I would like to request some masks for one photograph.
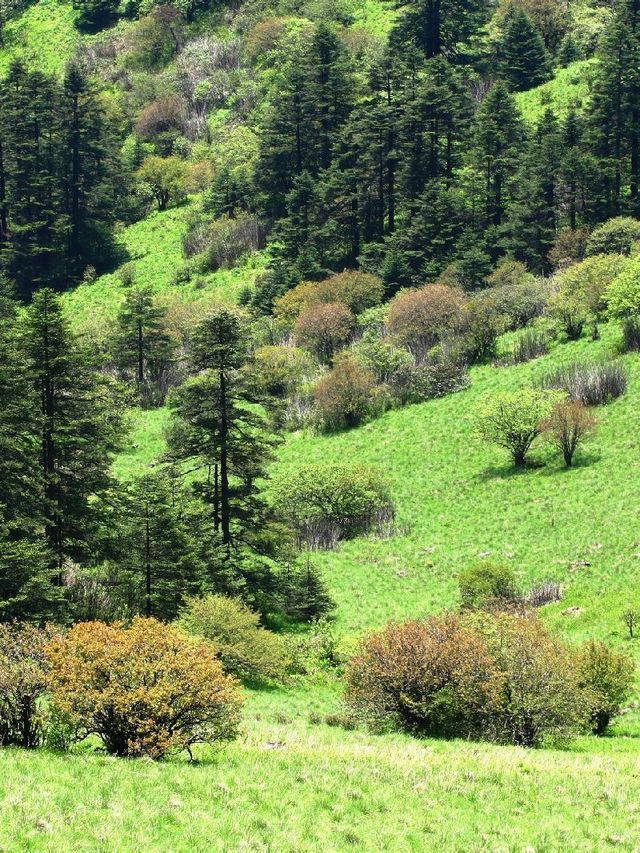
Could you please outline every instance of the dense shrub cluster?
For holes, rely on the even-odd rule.
[[[576,652],[551,635],[541,622],[530,616],[482,613],[464,617],[453,615],[391,624],[365,638],[347,670],[347,704],[356,718],[375,728],[399,728],[417,735],[437,737],[470,737],[530,746],[569,738],[591,726],[601,734],[629,694],[634,669],[630,659],[593,643]]]

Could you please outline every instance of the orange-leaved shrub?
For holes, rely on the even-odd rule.
[[[275,303],[275,313],[282,320],[293,322],[299,314],[310,307],[333,302],[339,302],[347,306],[354,314],[358,314],[381,303],[384,296],[384,286],[382,280],[374,275],[354,270],[347,270],[319,282],[304,281],[281,296]]]
[[[96,622],[77,623],[65,636],[54,640],[48,650],[51,698],[54,709],[68,720],[75,728],[78,740],[93,734],[100,737],[108,753],[120,756],[148,756],[157,760],[170,752],[189,751],[194,743],[211,743],[235,737],[238,729],[242,697],[234,678],[225,675],[213,649],[206,642],[193,640],[176,628],[150,618],[137,617],[129,626]]]
[[[406,347],[418,358],[422,358],[448,332],[452,331],[461,323],[466,305],[468,300],[460,290],[446,285],[432,284],[417,289],[402,292],[392,300],[389,306],[387,322],[390,333],[397,342]]]

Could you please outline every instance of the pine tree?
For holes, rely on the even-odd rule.
[[[411,0],[404,8],[404,12],[392,35],[393,41],[399,44],[406,43],[414,44],[422,50],[428,59],[441,54],[450,55],[454,53],[457,45],[466,41],[481,24],[486,16],[489,5],[483,0]]]
[[[559,211],[559,193],[562,164],[561,135],[557,120],[552,110],[547,109],[537,127],[518,174],[516,193],[509,210],[509,220],[505,225],[506,236],[502,243],[508,251],[536,272],[544,274],[550,271],[548,256],[558,229]]]
[[[549,79],[551,75],[551,64],[542,36],[531,20],[521,8],[515,5],[508,8],[502,27],[502,34],[497,46],[498,61],[501,73],[513,91],[521,91],[532,88]]]
[[[119,408],[111,386],[99,371],[89,352],[81,347],[71,332],[58,297],[48,288],[36,293],[23,321],[21,330],[28,367],[38,403],[40,459],[43,496],[44,534],[51,558],[51,567],[62,585],[65,560],[72,559],[79,562],[94,555],[93,540],[102,516],[100,498],[106,495],[112,484],[110,470],[113,453],[118,449],[122,423]]]
[[[474,157],[477,169],[484,179],[484,225],[493,229],[493,236],[489,237],[495,255],[500,226],[503,222],[508,202],[513,198],[515,188],[514,181],[525,140],[525,131],[521,117],[514,100],[505,83],[499,79],[485,97],[476,115],[475,124],[475,144]]]
[[[27,296],[40,286],[60,283],[64,272],[64,238],[66,226],[60,180],[61,160],[60,96],[56,81],[38,72],[30,71],[19,61],[15,61],[10,68],[0,92],[0,137],[2,141],[2,173],[4,186],[3,217],[6,221],[1,260],[7,275],[17,286],[20,295]]]
[[[16,308],[7,298],[0,297],[0,442],[0,621],[11,619],[45,620],[60,617],[64,606],[60,590],[54,587],[45,543],[42,536],[44,521],[41,498],[41,473],[39,465],[39,419],[35,394],[16,332]]]
[[[208,549],[209,557],[213,564],[209,571],[210,576],[235,585],[244,582],[255,592],[256,578],[269,570],[265,559],[274,555],[277,543],[270,521],[270,513],[257,483],[265,475],[265,467],[271,456],[274,441],[265,418],[255,407],[256,402],[247,373],[247,343],[244,329],[237,315],[226,309],[221,309],[207,316],[196,328],[191,343],[193,366],[199,373],[174,392],[168,401],[173,414],[173,425],[169,434],[170,456],[173,461],[185,464],[186,470],[200,474],[194,485],[194,494],[208,507],[212,533]],[[257,556],[257,568],[250,560]]]
[[[127,518],[121,535],[125,547],[118,562],[118,569],[131,577],[132,589],[132,604],[137,611],[166,620],[174,619],[185,597],[201,593],[203,588],[203,568],[196,555],[189,528],[184,516],[184,496],[181,489],[162,471],[140,477],[129,489]]]
[[[162,403],[164,398],[163,380],[171,364],[176,345],[164,325],[166,309],[155,304],[151,288],[134,286],[127,291],[117,319],[118,326],[112,346],[113,358],[119,369],[127,375],[133,374],[138,387],[146,402]]]
[[[78,64],[71,64],[67,69],[63,84],[61,101],[62,121],[61,133],[64,162],[62,179],[67,227],[67,271],[73,277],[78,278],[88,264],[99,266],[112,258],[114,251],[112,230],[116,206],[118,181],[113,142],[97,96]]]

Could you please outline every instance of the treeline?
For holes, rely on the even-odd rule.
[[[409,20],[429,21],[425,3],[415,3],[394,34],[406,33],[407,39],[392,38],[364,75],[358,72],[334,29],[321,23],[283,71],[262,128],[260,159],[256,174],[259,214],[274,223],[284,287],[301,279],[315,278],[356,265],[382,276],[390,296],[401,287],[446,277],[468,290],[477,289],[504,254],[526,263],[532,272],[548,273],[552,267],[549,254],[561,229],[577,230],[623,213],[638,214],[640,78],[632,71],[640,43],[635,5],[620,2],[602,38],[586,106],[573,105],[561,117],[549,106],[534,128],[524,123],[513,92],[533,86],[548,76],[548,57],[544,50],[531,50],[527,35],[532,25],[523,12],[509,17],[503,33],[502,53],[514,59],[483,78],[480,58],[426,46],[440,43],[434,35],[413,48],[411,41],[421,41],[420,29],[410,30]]]
[[[0,610],[0,622],[13,619],[69,621],[100,618],[107,620],[142,613],[164,619],[174,618],[185,596],[213,592],[242,597],[260,611],[286,618],[314,618],[333,606],[315,569],[297,564],[292,534],[267,503],[262,485],[277,437],[266,401],[255,393],[245,326],[234,312],[221,310],[208,315],[193,331],[188,360],[188,379],[169,397],[172,413],[166,458],[145,476],[123,485],[112,477],[111,464],[126,435],[125,407],[131,394],[105,371],[105,363],[72,333],[55,292],[44,288],[36,293],[29,308],[18,316],[16,305],[4,297],[0,314]]]

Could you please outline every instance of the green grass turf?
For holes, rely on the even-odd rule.
[[[218,752],[202,751],[197,767],[178,761],[159,763],[122,760],[81,753],[69,756],[7,749],[0,754],[0,848],[9,851],[203,851],[340,851],[352,849],[406,851],[576,851],[637,850],[640,845],[640,786],[637,745],[627,754],[575,750],[548,752],[456,742],[417,741],[404,736],[374,736],[300,723],[281,724],[251,719],[244,738]]]
[[[41,0],[30,6],[20,15],[7,21],[4,32],[4,42],[0,50],[0,76],[4,75],[12,59],[17,58],[23,59],[31,69],[37,69],[47,73],[61,75],[80,43],[81,35],[75,27],[76,12],[70,3],[63,0]]]
[[[565,68],[559,68],[555,70],[553,79],[535,88],[516,94],[516,101],[526,120],[533,123],[538,122],[542,117],[546,109],[551,107],[558,117],[562,118],[572,105],[579,109],[585,106],[588,95],[588,84],[589,76],[594,66],[594,60],[580,60],[572,63]]]
[[[165,300],[186,303],[200,302],[204,306],[213,302],[234,302],[242,288],[253,282],[266,263],[264,253],[256,252],[231,270],[223,269],[204,275],[195,275],[190,282],[175,284],[175,274],[185,263],[182,247],[182,239],[187,230],[187,215],[196,202],[195,198],[185,205],[162,212],[153,212],[146,218],[124,229],[119,237],[135,273],[135,281],[140,285],[149,286]],[[112,325],[125,292],[118,269],[65,293],[63,300],[74,328],[102,339]]]

